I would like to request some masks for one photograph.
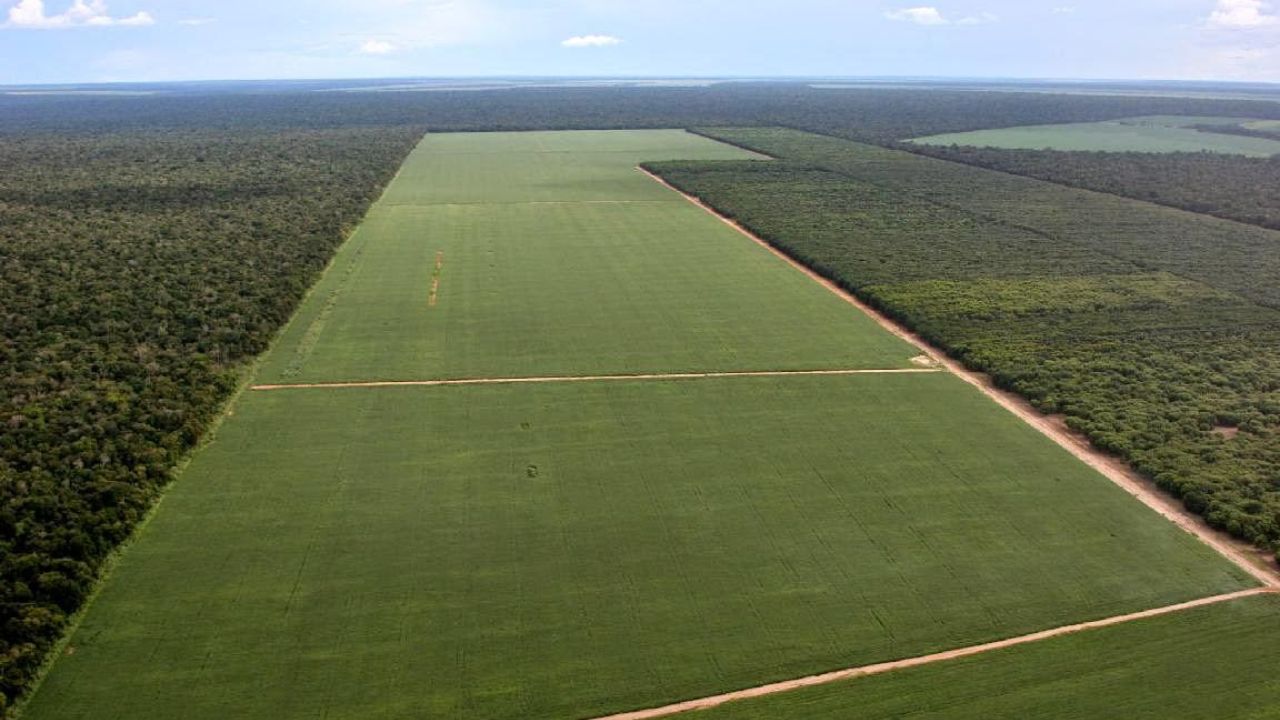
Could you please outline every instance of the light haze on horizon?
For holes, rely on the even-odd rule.
[[[749,0],[255,0],[0,0],[0,84],[86,82],[437,76],[885,76],[1280,81],[1280,9],[1266,0],[906,0],[792,0],[788,2]]]

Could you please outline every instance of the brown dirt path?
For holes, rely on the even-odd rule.
[[[935,368],[912,368],[870,369],[835,369],[780,371],[736,371],[680,373],[521,377],[506,377],[375,381],[331,382],[287,384],[266,384],[252,386],[252,390],[263,391],[297,389],[364,388],[423,386],[479,385],[642,380],[684,380],[713,378],[885,374],[925,374],[942,372]]]
[[[1165,518],[1199,539],[1266,586],[1280,589],[1280,571],[1274,559],[1259,549],[1214,529],[1121,460],[1099,451],[1082,435],[1071,430],[1061,420],[1043,415],[1021,396],[996,388],[986,376],[969,370],[901,325],[883,315],[837,285],[797,261],[693,196],[687,194],[652,173],[637,167],[639,171],[709,213],[851,304],[873,319],[882,327],[919,348],[927,357],[967,382],[1038,430]]]
[[[957,659],[1044,640],[1087,630],[1105,627],[1268,593],[1277,593],[1277,588],[1255,588],[1107,618],[1064,626],[1006,639],[915,657],[844,669],[681,702],[659,707],[620,713],[598,718],[594,720],[650,720],[692,711],[708,709],[725,703],[795,690],[802,688],[905,669],[942,661]]]

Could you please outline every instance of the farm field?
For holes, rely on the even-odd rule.
[[[766,378],[445,388],[317,389],[251,393],[171,492],[141,540],[131,548],[26,714],[29,719],[168,717],[587,717],[846,666],[933,651],[1249,587],[1241,573],[957,379],[938,372],[924,375]]]
[[[923,334],[955,357],[1025,397],[1044,413],[1055,414],[1101,449],[1122,457],[1213,525],[1272,553],[1280,550],[1280,489],[1275,484],[1280,368],[1273,351],[1280,336],[1278,233],[1163,207],[901,152],[786,129],[716,129],[721,137],[779,156],[775,163],[659,163],[650,167]]]
[[[803,276],[634,169],[646,157],[751,158],[750,153],[680,131],[505,133],[428,135],[317,287],[262,366],[260,382],[315,382],[697,371],[909,367],[915,351]]]
[[[302,387],[246,391],[126,552],[23,713],[24,720],[203,718],[595,717],[846,667],[930,653],[1253,587],[1256,581],[953,375],[914,367],[916,350],[783,261],[633,169],[645,157],[751,158],[747,153],[679,132],[429,135],[260,363],[256,384],[721,370],[917,370],[885,374],[594,381],[431,387]],[[1204,297],[1203,289],[1155,277],[1147,293],[1156,300]]]
[[[1153,116],[1101,122],[1027,126],[942,134],[916,138],[909,142],[927,145],[956,145],[1013,149],[1083,151],[1168,153],[1175,152],[1209,152],[1264,157],[1280,154],[1280,141],[1265,138],[1201,131],[1189,126],[1194,124],[1213,125],[1244,122],[1244,118]]]
[[[1274,672],[1275,647],[1280,640],[1280,597],[1270,594],[1068,636],[980,656],[726,705],[694,716],[701,720],[758,720],[799,717],[838,720],[886,720],[909,717],[915,720],[985,720],[989,718],[1051,717],[1066,720],[1249,720],[1274,717],[1280,682]]]

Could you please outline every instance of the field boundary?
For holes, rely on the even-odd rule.
[[[860,310],[883,328],[915,346],[936,363],[976,388],[1150,508],[1188,533],[1194,536],[1268,588],[1280,588],[1280,568],[1261,550],[1214,529],[1121,460],[1098,450],[1083,436],[1071,430],[1061,421],[1043,414],[1022,397],[996,387],[987,376],[972,371],[904,326],[884,315],[829,279],[821,275],[692,195],[684,192],[648,170],[637,166],[636,170],[702,209]]]
[[[730,702],[775,694],[821,685],[977,655],[1081,632],[1184,611],[1196,608],[1255,596],[1280,593],[1280,588],[1262,587],[1207,597],[1156,608],[1053,628],[1015,637],[914,657],[843,669],[680,702],[658,707],[625,712],[594,718],[594,720],[650,720],[714,707]]]
[[[821,376],[905,374],[937,374],[945,371],[936,367],[914,367],[916,368],[790,370],[768,371],[730,371],[593,375],[502,377],[412,380],[359,381],[348,381],[284,384],[264,384],[252,386],[251,390],[268,391],[299,389],[319,389],[454,386],[580,382],[679,380],[749,377]]]

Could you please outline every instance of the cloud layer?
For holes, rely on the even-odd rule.
[[[601,47],[614,46],[619,44],[623,41],[617,37],[609,35],[584,35],[571,37],[566,39],[561,42],[562,46],[570,48]]]
[[[63,12],[51,15],[47,14],[44,0],[21,0],[9,10],[7,22],[0,27],[23,29],[60,29],[76,27],[139,26],[153,25],[156,21],[148,12],[139,12],[134,15],[125,17],[114,17],[109,14],[105,0],[74,0],[69,8]]]

